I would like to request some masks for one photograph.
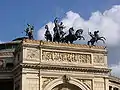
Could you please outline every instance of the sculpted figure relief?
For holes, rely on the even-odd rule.
[[[46,62],[46,61],[51,63],[55,61],[57,63],[61,62],[60,63],[62,62],[67,63],[65,62],[79,63],[84,64],[82,63],[87,63],[91,64],[91,55],[89,54],[85,54],[71,53],[62,52],[48,51],[42,51],[42,61],[40,62]]]

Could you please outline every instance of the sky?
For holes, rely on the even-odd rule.
[[[91,32],[94,32],[96,29],[100,31],[100,35],[106,37],[106,43],[108,51],[108,63],[110,68],[113,69],[112,72],[113,75],[120,77],[120,28],[120,0],[1,0],[0,3],[0,42],[7,42],[19,37],[25,36],[24,30],[25,30],[27,26],[25,25],[28,23],[32,25],[34,25],[35,29],[34,34],[35,39],[40,40],[44,40],[44,34],[45,30],[44,27],[47,23],[52,34],[53,33],[52,28],[54,27],[53,22],[53,21],[55,17],[59,17],[60,21],[62,21],[66,27],[65,32],[67,32],[69,27],[74,27],[74,29],[82,28],[84,31],[84,36],[87,38],[86,41],[76,41],[75,43],[83,44],[87,44],[86,43],[89,38],[90,37],[86,34],[88,31],[88,27]],[[99,43],[97,44],[104,45],[100,43]]]

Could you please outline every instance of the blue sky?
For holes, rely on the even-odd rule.
[[[36,37],[37,30],[42,26],[49,21],[53,20],[53,18],[57,16],[61,18],[62,17],[64,17],[65,13],[70,10],[74,11],[75,12],[80,14],[84,19],[88,19],[91,14],[91,12],[94,12],[98,10],[102,12],[107,9],[111,8],[113,4],[120,4],[120,1],[118,0],[11,0],[1,0],[0,3],[0,31],[1,31],[0,35],[0,39],[3,41],[9,41],[17,37],[24,35],[24,34],[20,33],[25,29],[26,23],[28,23],[33,24],[35,27],[35,35]]]
[[[116,20],[116,18],[114,19],[114,13],[112,14],[112,10],[113,12],[116,11],[111,9],[114,5],[120,5],[120,0],[1,0],[0,3],[0,41],[4,42],[13,40],[14,39],[17,37],[20,37],[25,35],[25,33],[22,33],[26,27],[26,24],[29,23],[33,25],[34,25],[35,29],[34,36],[35,34],[35,39],[38,39],[37,36],[39,30],[41,30],[40,28],[42,27],[49,22],[54,20],[55,17],[63,18],[66,17],[66,13],[70,11],[72,11],[76,16],[76,13],[80,15],[81,18],[87,21],[91,20],[90,18],[91,16],[93,20],[96,16],[100,16],[99,14],[103,13],[107,11],[108,11],[106,15],[102,15],[105,16],[113,17],[109,20],[113,20],[112,19]],[[109,61],[108,60],[109,64],[113,64],[117,65],[119,62],[119,66],[117,67],[120,67],[120,59],[119,55],[120,51],[120,43],[115,46],[109,46],[108,52],[109,51],[108,57]],[[118,6],[117,9],[119,11],[120,8]],[[95,12],[96,12],[94,15],[91,14]],[[116,14],[117,15],[120,17],[120,15]],[[115,6],[114,9],[116,9],[116,8]],[[111,32],[110,30],[108,33]],[[97,12],[98,10],[100,12]],[[120,24],[120,23],[118,24],[119,26]],[[112,27],[113,29],[115,28],[113,27]],[[109,24],[112,25],[114,24]],[[120,31],[120,28],[119,29]],[[116,37],[115,38],[116,40]],[[119,40],[120,42],[120,39]]]

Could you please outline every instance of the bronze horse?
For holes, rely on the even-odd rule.
[[[77,39],[81,40],[81,37],[84,41],[86,39],[81,35],[83,32],[83,30],[82,29],[78,29],[75,33],[76,34],[73,33],[74,31],[73,27],[69,29],[69,33],[66,37],[65,35],[65,39],[64,37],[62,41],[68,43],[74,43],[72,42],[77,40]]]
[[[93,34],[90,32],[87,33],[91,36],[90,42],[89,40],[87,44],[90,45],[91,42],[91,45],[95,45],[95,41],[97,44],[98,41],[102,41],[105,45],[105,42],[106,38],[105,37],[101,37],[98,35],[99,31],[94,31],[94,34]]]

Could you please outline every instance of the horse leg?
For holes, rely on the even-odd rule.
[[[34,39],[32,34],[31,39]]]
[[[66,43],[68,43],[68,40],[65,40]]]
[[[89,42],[88,40],[87,45],[90,45],[90,41]]]
[[[105,40],[107,39],[105,37],[99,37],[102,39],[103,38]]]
[[[95,46],[95,41],[93,41],[92,40],[91,45]]]
[[[55,38],[53,38],[53,42],[55,42]]]
[[[52,41],[52,37],[50,37],[50,41]]]
[[[70,41],[71,45],[73,42],[74,41]]]
[[[103,41],[104,45],[105,43],[106,42],[102,39],[97,39]]]
[[[86,39],[82,36],[80,37],[84,40]]]
[[[90,39],[92,40],[88,41],[88,45],[90,45],[90,42],[92,46],[94,46],[95,42],[95,40],[94,39]]]
[[[32,36],[28,35],[28,38],[31,39],[31,37]]]

